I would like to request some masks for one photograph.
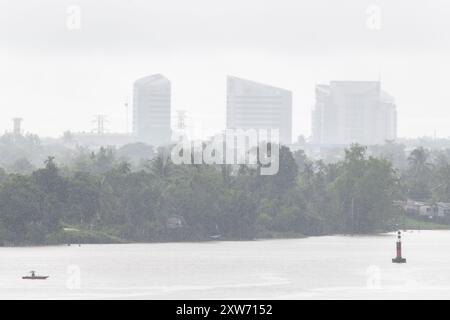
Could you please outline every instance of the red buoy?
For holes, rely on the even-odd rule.
[[[402,257],[401,237],[401,233],[399,230],[398,233],[398,239],[396,243],[396,257],[392,259],[392,262],[395,263],[406,263],[406,259]]]

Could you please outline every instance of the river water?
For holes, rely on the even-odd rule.
[[[403,256],[408,259],[406,264],[394,264],[390,261],[395,254],[395,234],[372,236],[330,236],[299,239],[233,242],[97,245],[12,248],[0,248],[0,298],[5,299],[324,299],[394,299],[399,298],[450,299],[450,231],[408,231],[403,234]],[[50,276],[48,280],[22,280],[21,276],[34,269],[40,274]]]

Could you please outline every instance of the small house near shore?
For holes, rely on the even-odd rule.
[[[419,216],[429,218],[450,218],[450,203],[440,202],[430,203],[432,202],[424,202],[412,200],[408,199],[403,205],[403,207],[407,214]]]

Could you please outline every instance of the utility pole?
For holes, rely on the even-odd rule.
[[[126,113],[126,132],[128,135],[129,131],[129,104],[127,99],[124,104]]]
[[[97,114],[99,115],[96,115],[94,120],[92,121],[96,124],[96,128],[95,130],[97,134],[101,135],[105,133],[105,123],[107,122],[107,118],[106,115],[101,114]]]

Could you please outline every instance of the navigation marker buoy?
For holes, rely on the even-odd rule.
[[[406,259],[402,257],[402,255],[401,250],[402,252],[401,243],[401,233],[402,232],[398,231],[398,239],[396,243],[396,257],[392,259],[392,263],[406,263]]]

